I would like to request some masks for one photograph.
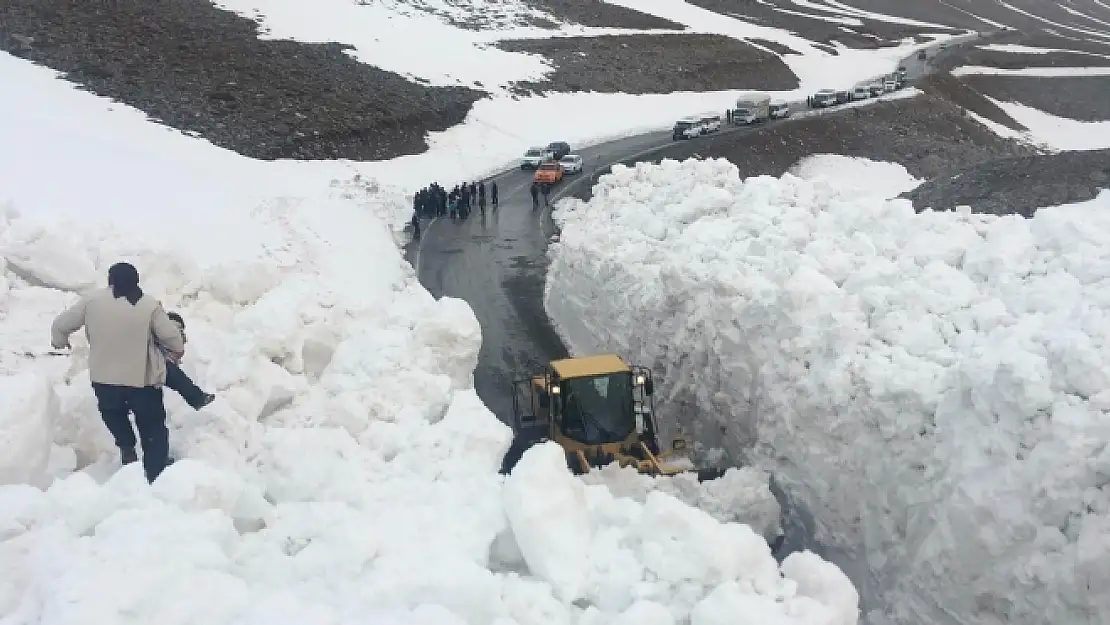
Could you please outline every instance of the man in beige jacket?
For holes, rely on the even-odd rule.
[[[103,421],[115,439],[124,464],[137,461],[136,438],[128,414],[133,412],[142,444],[144,470],[151,483],[168,464],[168,434],[162,388],[166,378],[166,358],[180,359],[184,351],[183,337],[157,300],[144,294],[139,287],[139,276],[135,267],[127,263],[116,263],[108,271],[109,288],[92,292],[57,317],[52,326],[52,345],[57,349],[69,347],[69,335],[84,327],[90,345],[89,368],[92,385]],[[156,339],[167,350],[165,355],[155,344]]]

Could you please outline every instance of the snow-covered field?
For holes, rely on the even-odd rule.
[[[591,485],[569,475],[559,448],[540,447],[528,453],[508,480],[496,473],[511,433],[481,404],[471,383],[482,333],[472,312],[462,300],[431,298],[399,253],[397,225],[408,216],[408,199],[339,163],[257,163],[148,122],[141,113],[75,89],[43,69],[0,52],[5,97],[0,104],[0,334],[0,621],[7,625],[256,623],[489,625],[649,623],[707,625],[853,625],[859,596],[839,569],[806,552],[777,565],[762,534],[776,526],[779,512],[759,471],[734,472],[728,494],[681,484],[659,487],[618,473]],[[106,267],[121,259],[136,263],[145,289],[185,317],[190,340],[184,368],[219,400],[197,413],[167,394],[175,463],[150,488],[137,464],[117,471],[118,457],[99,419],[85,367],[87,348],[76,335],[73,358],[47,353],[49,322],[84,289],[103,284]],[[714,514],[695,510],[667,492],[694,500]],[[720,523],[715,516],[754,524]]]
[[[792,174],[741,180],[735,167],[724,161],[691,161],[621,167],[601,178],[590,203],[566,199],[554,212],[562,233],[552,249],[545,307],[573,351],[614,350],[660,372],[669,407],[716,419],[701,423],[700,435],[775,473],[815,513],[823,543],[854,551],[871,572],[863,593],[879,599],[869,622],[990,624],[1103,623],[1110,617],[1110,415],[1110,191],[1084,204],[1041,209],[1032,220],[957,212],[916,214],[907,200],[888,199],[919,184],[901,166],[824,155],[801,162]]]

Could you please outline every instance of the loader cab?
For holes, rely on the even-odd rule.
[[[617,355],[600,355],[552,361],[541,374],[515,381],[513,396],[513,425],[515,437],[522,439],[555,441],[571,455],[581,452],[591,458],[599,455],[625,453],[642,445],[655,454],[659,453],[653,402],[654,382],[649,369],[630,365]]]

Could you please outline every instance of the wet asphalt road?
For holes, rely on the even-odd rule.
[[[408,254],[422,284],[436,297],[450,296],[467,300],[482,326],[483,341],[475,376],[475,389],[490,409],[505,423],[512,419],[511,379],[540,371],[549,360],[567,356],[566,349],[552,327],[543,308],[543,295],[547,265],[547,244],[554,230],[549,210],[532,208],[529,190],[533,172],[513,170],[494,177],[499,187],[499,207],[495,211],[487,204],[485,217],[475,209],[467,220],[444,218],[423,221],[423,237]],[[585,173],[568,177],[551,195],[552,204],[580,177],[588,177],[596,167],[660,145],[669,139],[669,131],[624,139],[577,151],[585,160]]]

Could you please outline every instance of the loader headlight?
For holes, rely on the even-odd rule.
[[[643,375],[638,375],[635,380],[635,384],[638,386],[642,386],[644,385],[646,381],[646,377]]]
[[[551,394],[555,395],[559,395],[561,390],[560,386],[556,385],[555,385],[551,387]]]
[[[686,441],[683,439],[674,439],[672,442],[672,450],[676,451],[680,451],[686,449]]]

